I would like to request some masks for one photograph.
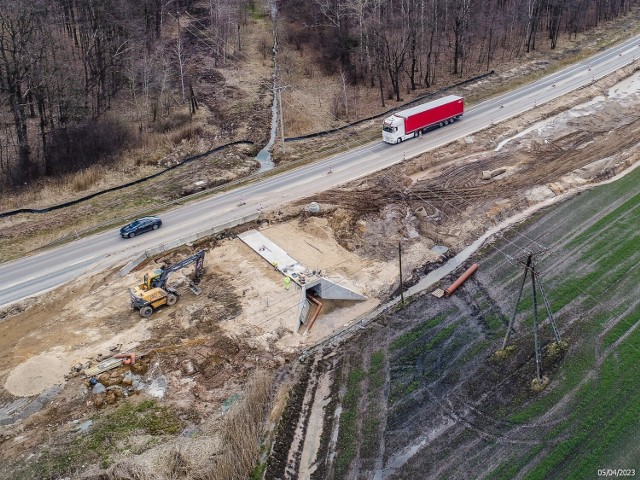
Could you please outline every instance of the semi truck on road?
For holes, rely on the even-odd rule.
[[[458,119],[463,115],[464,109],[464,98],[457,96],[451,95],[395,113],[384,120],[383,125],[382,134],[384,143],[396,144],[425,132],[431,128],[446,125]]]

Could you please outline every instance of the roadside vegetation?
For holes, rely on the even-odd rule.
[[[158,404],[152,399],[138,402],[128,402],[111,412],[101,416],[95,416],[91,425],[86,428],[86,433],[80,433],[63,448],[59,448],[55,451],[46,451],[22,471],[14,473],[16,479],[26,479],[60,477],[74,473],[83,465],[95,463],[106,469],[112,465],[117,455],[131,450],[140,453],[169,436],[177,435],[184,425],[175,410]],[[145,439],[135,445],[130,441],[133,434]]]
[[[22,465],[14,465],[10,475],[11,479],[70,478],[82,474],[83,478],[112,480],[166,478],[196,478],[211,480],[249,477],[259,454],[263,430],[270,405],[272,383],[271,372],[257,371],[249,378],[242,395],[237,397],[221,421],[213,411],[209,417],[198,418],[196,413],[158,400],[132,398],[113,409],[95,413],[88,421],[75,422],[76,430],[64,430],[65,441],[45,448]],[[200,424],[196,434],[181,435],[195,420]]]

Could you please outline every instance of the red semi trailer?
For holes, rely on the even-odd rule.
[[[401,142],[411,137],[418,136],[420,132],[424,132],[431,127],[446,125],[458,119],[463,115],[464,107],[464,100],[462,97],[450,95],[415,107],[398,112],[384,120],[382,129],[383,141],[393,144]]]

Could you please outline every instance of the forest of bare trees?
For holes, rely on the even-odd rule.
[[[190,77],[194,72],[188,64],[186,46],[189,33],[180,29],[180,23],[195,12],[216,41],[209,53],[223,63],[229,39],[235,34],[242,10],[251,5],[251,1],[207,0],[197,5],[191,0],[0,0],[0,186],[27,184],[35,178],[76,171],[98,162],[107,162],[119,150],[136,140],[136,136],[178,105],[196,108]],[[112,108],[117,98],[118,109]]]
[[[637,3],[633,0],[280,0],[280,11],[289,22],[288,41],[299,48],[310,43],[320,54],[320,64],[326,73],[348,71],[352,83],[368,84],[380,90],[380,102],[384,107],[386,97],[400,100],[403,89],[415,90],[418,85],[435,86],[444,71],[462,77],[490,70],[495,63],[520,57],[546,43],[553,50],[562,38],[573,36],[602,22],[627,13]]]
[[[231,53],[230,44],[241,51],[240,32],[248,11],[256,9],[257,0],[0,0],[0,186],[28,184],[36,178],[72,172],[116,158],[118,151],[139,141],[139,136],[168,116],[173,108],[197,109],[192,79],[198,76],[198,65],[191,61],[189,47],[200,40],[216,68],[223,68]],[[387,99],[400,100],[402,92],[439,84],[444,74],[463,77],[490,70],[498,62],[516,59],[542,46],[553,49],[560,41],[629,11],[635,0],[277,0],[281,30],[293,47],[312,46],[325,73],[341,75],[343,82],[378,89],[382,107]],[[261,8],[268,12],[268,0],[260,1]]]

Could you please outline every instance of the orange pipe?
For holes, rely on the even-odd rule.
[[[312,302],[316,304],[318,308],[317,308],[312,317],[310,321],[306,331],[310,331],[310,330],[321,311],[323,307],[323,304],[318,300],[314,297],[310,295],[306,295],[307,299]]]
[[[123,359],[123,364],[126,365],[131,365],[135,363],[136,358],[136,354],[134,353],[120,353],[113,356],[113,357],[117,359]]]
[[[447,297],[454,293],[457,288],[461,285],[478,269],[479,265],[475,263],[466,270],[464,274],[457,279],[451,286],[446,289],[444,293]]]

